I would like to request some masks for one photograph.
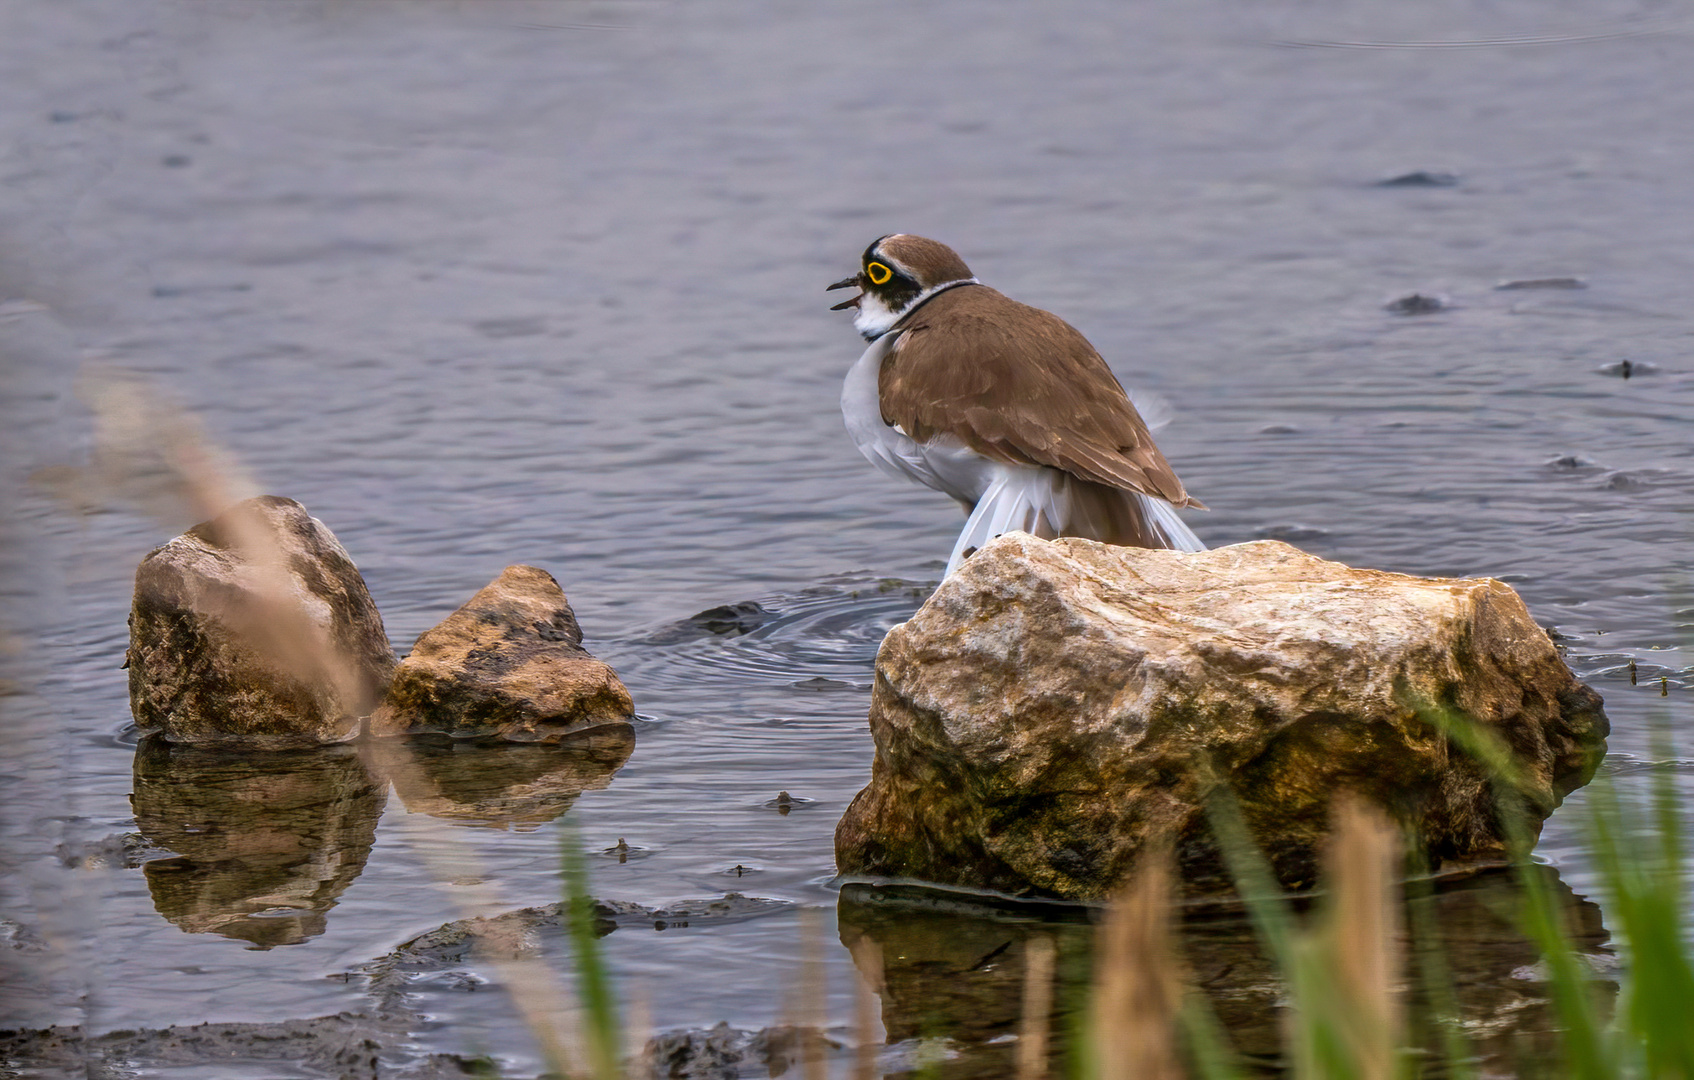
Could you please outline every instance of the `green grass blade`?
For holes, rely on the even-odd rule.
[[[1621,797],[1614,781],[1594,784],[1589,796],[1589,837],[1626,967],[1621,1014],[1622,1027],[1632,1042],[1630,1050],[1651,1077],[1694,1077],[1694,1025],[1687,1019],[1694,1004],[1694,958],[1690,954],[1685,883],[1681,874],[1684,858],[1678,802],[1669,770],[1657,770],[1648,807]],[[1674,757],[1661,726],[1655,733],[1655,756],[1665,761]]]
[[[1326,1003],[1321,1000],[1322,988],[1331,984],[1326,972],[1312,969],[1310,944],[1303,941],[1290,903],[1264,854],[1252,838],[1233,794],[1222,784],[1214,783],[1207,800],[1208,818],[1228,870],[1245,905],[1256,934],[1285,980],[1292,1007],[1289,1047],[1296,1077],[1342,1075],[1324,1071],[1323,1063],[1335,1049],[1331,1031],[1325,1026]]]
[[[561,870],[564,881],[566,928],[573,947],[578,987],[585,1016],[585,1034],[590,1068],[596,1080],[616,1080],[621,1074],[619,1055],[620,1042],[616,1000],[595,927],[595,904],[590,891],[585,862],[573,831],[566,829],[561,833]]]
[[[1291,972],[1295,962],[1295,923],[1289,903],[1267,860],[1252,838],[1233,794],[1222,783],[1214,783],[1207,797],[1208,819],[1229,873],[1244,904],[1256,933],[1276,964],[1285,972]]]
[[[1243,1080],[1244,1076],[1229,1037],[1203,993],[1193,990],[1187,996],[1179,1017],[1180,1029],[1191,1074],[1199,1080]]]
[[[1412,875],[1405,884],[1412,957],[1432,1012],[1432,1022],[1438,1032],[1448,1075],[1455,1080],[1476,1080],[1480,1075],[1475,1063],[1475,1053],[1462,1029],[1460,1008],[1442,936],[1433,916],[1434,891],[1421,845],[1414,841],[1405,845],[1411,853]]]
[[[1426,706],[1415,710],[1420,719],[1443,733],[1457,747],[1482,765],[1494,787],[1498,821],[1522,895],[1521,921],[1525,931],[1544,956],[1554,1007],[1563,1027],[1564,1054],[1570,1075],[1578,1080],[1613,1080],[1618,1074],[1615,1048],[1600,1020],[1589,987],[1590,973],[1577,955],[1550,887],[1530,857],[1535,838],[1529,827],[1525,795],[1530,787],[1517,760],[1497,733],[1452,710]]]

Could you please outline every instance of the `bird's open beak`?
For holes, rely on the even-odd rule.
[[[838,289],[854,287],[861,287],[860,275],[854,275],[837,282],[827,287],[826,291],[833,291]],[[863,295],[862,291],[861,294],[839,304],[831,306],[830,310],[841,310],[858,307]]]

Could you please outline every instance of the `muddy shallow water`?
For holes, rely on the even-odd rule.
[[[1378,4],[848,4],[134,2],[19,0],[0,9],[0,349],[4,349],[6,683],[3,776],[5,1027],[74,1024],[91,1034],[192,1023],[277,1024],[378,1008],[366,966],[432,927],[556,902],[561,837],[588,848],[595,895],[659,910],[735,892],[769,903],[742,917],[619,927],[603,940],[620,982],[645,1003],[650,1030],[769,1027],[791,1013],[804,909],[823,914],[831,1025],[845,1038],[856,977],[844,939],[895,935],[914,967],[892,967],[882,1016],[897,1070],[918,1037],[947,1038],[962,1076],[1008,1053],[999,992],[964,977],[998,944],[1053,926],[1070,983],[1087,942],[1065,923],[947,910],[892,920],[832,886],[831,829],[870,768],[866,705],[876,644],[934,585],[961,520],[949,500],[874,473],[841,431],[836,396],[858,341],[823,291],[879,233],[914,230],[954,243],[982,279],[1077,324],[1129,385],[1157,393],[1175,414],[1158,439],[1190,490],[1214,509],[1188,520],[1213,546],[1269,535],[1359,566],[1508,580],[1608,702],[1613,774],[1626,784],[1694,769],[1649,752],[1649,718],[1688,719],[1694,393],[1692,142],[1694,22],[1666,4],[1446,2],[1393,12]],[[340,754],[304,755],[266,775],[223,760],[137,752],[119,668],[134,563],[189,521],[99,502],[76,514],[28,475],[84,456],[91,424],[72,390],[88,359],[145,373],[190,408],[266,490],[297,498],[334,529],[362,569],[399,651],[512,561],[543,565],[564,583],[594,652],[620,670],[641,712],[633,745],[576,757],[427,755],[426,782],[392,789]],[[412,973],[381,1060],[418,1069],[430,1053],[495,1053],[513,1076],[540,1067],[496,973],[471,961]],[[1540,851],[1576,897],[1594,891],[1574,820],[1580,795],[1549,826]],[[1504,959],[1474,976],[1481,1000],[1534,982],[1509,930],[1469,921]],[[1218,976],[1225,1015],[1261,1053],[1274,994]],[[281,1066],[253,1058],[199,1075],[273,1077]],[[130,1047],[137,1074],[196,1075]],[[1604,914],[1573,899],[1597,947]],[[1514,1012],[1479,1005],[1478,1031]],[[286,1075],[336,1075],[321,1060]]]

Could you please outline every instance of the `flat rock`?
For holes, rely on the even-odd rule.
[[[545,957],[548,945],[564,940],[569,908],[564,903],[556,903],[519,909],[488,917],[474,917],[442,924],[404,942],[388,953],[344,973],[367,979],[370,991],[389,1008],[402,998],[419,978],[457,974],[467,981],[478,978],[475,969],[488,959],[507,960]],[[657,931],[708,927],[743,921],[793,909],[793,902],[729,892],[720,897],[689,898],[656,908],[629,901],[595,899],[592,924],[597,937],[622,929],[642,928]]]
[[[1514,591],[1490,579],[1428,579],[1345,567],[1275,541],[1257,541],[1190,555],[1012,533],[983,548],[941,586],[911,620],[890,630],[878,655],[870,718],[876,753],[870,781],[836,827],[837,866],[844,876],[914,879],[1021,896],[1103,900],[1126,878],[1140,849],[1155,841],[1173,842],[1189,894],[1227,891],[1229,884],[1205,820],[1212,785],[1227,784],[1282,881],[1295,887],[1312,883],[1333,795],[1347,789],[1374,801],[1421,838],[1431,864],[1449,869],[1498,861],[1504,854],[1490,782],[1418,712],[1436,705],[1494,730],[1520,758],[1535,826],[1598,767],[1609,727],[1598,695],[1577,682]]]
[[[631,697],[613,670],[581,647],[582,633],[566,598],[554,577],[537,567],[511,566],[440,624],[423,634],[396,670],[383,703],[370,718],[370,732],[377,735],[435,733],[457,738],[497,739],[518,742],[552,742],[602,724],[628,724],[634,714]]]
[[[266,496],[245,501],[149,553],[137,569],[127,657],[131,711],[139,728],[174,742],[265,749],[337,743],[357,734],[357,719],[376,703],[396,662],[381,620],[358,569],[331,531],[292,499]]]

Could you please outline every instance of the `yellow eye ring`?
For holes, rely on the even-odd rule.
[[[892,270],[880,262],[873,262],[867,263],[866,272],[869,279],[873,284],[880,285],[887,283],[892,278]]]

